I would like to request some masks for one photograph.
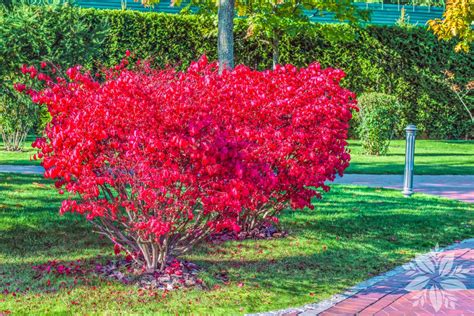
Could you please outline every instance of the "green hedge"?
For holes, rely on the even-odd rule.
[[[399,27],[369,26],[363,29],[357,29],[344,24],[318,25],[308,23],[308,29],[313,28],[311,32],[293,37],[284,37],[280,48],[281,62],[303,66],[317,60],[325,67],[341,67],[348,75],[344,82],[346,86],[358,93],[367,92],[378,92],[395,95],[400,101],[404,109],[397,128],[398,137],[402,134],[402,128],[408,123],[415,123],[422,132],[422,136],[432,138],[463,138],[471,134],[472,126],[454,95],[442,81],[443,77],[442,71],[448,69],[456,73],[460,81],[464,82],[474,77],[474,58],[472,53],[453,53],[453,43],[440,42],[423,27]],[[84,9],[73,9],[81,12],[78,16],[90,25],[106,25],[105,38],[93,54],[94,60],[87,58],[88,67],[98,64],[110,65],[119,61],[128,48],[141,57],[152,57],[157,65],[171,65],[184,67],[204,53],[212,59],[216,58],[217,24],[214,17],[191,15],[172,15],[160,13],[144,13],[132,11]],[[246,37],[248,22],[244,19],[237,19],[235,29],[236,62],[260,69],[271,68],[271,48],[264,39],[257,41]],[[64,52],[71,56],[68,60],[84,60],[75,49]],[[55,10],[59,16],[72,13],[58,6]],[[29,60],[42,59],[34,52],[30,52]],[[102,36],[103,28],[91,27],[90,34],[100,30]],[[26,57],[20,56],[19,65]],[[65,20],[58,17],[58,21]]]

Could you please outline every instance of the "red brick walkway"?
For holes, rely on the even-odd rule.
[[[342,315],[456,315],[474,315],[474,239],[471,239],[440,252],[434,252],[419,258],[404,266],[403,270],[396,274],[367,288],[321,312],[309,309],[297,315],[319,315],[323,316]]]
[[[261,316],[301,316],[318,315],[322,316],[371,315],[405,316],[418,315],[446,315],[467,316],[474,315],[474,238],[440,249],[416,258],[404,266],[400,266],[380,276],[375,277],[359,284],[342,294],[336,295],[329,299],[315,304],[310,304],[303,307],[257,314]]]

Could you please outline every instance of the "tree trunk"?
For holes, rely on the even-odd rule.
[[[235,0],[219,0],[218,17],[218,50],[219,72],[220,74],[225,69],[232,69],[234,66],[234,49],[233,26],[234,10]]]
[[[22,128],[18,128],[10,133],[7,133],[2,130],[0,134],[6,151],[21,151],[25,140],[27,135],[27,130],[26,130]]]
[[[276,66],[279,62],[279,35],[276,33],[274,33],[273,38],[272,44],[273,52],[273,68],[274,70]]]

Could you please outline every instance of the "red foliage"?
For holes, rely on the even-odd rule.
[[[336,173],[341,174],[348,165],[350,157],[345,148],[348,125],[355,102],[355,95],[338,84],[345,73],[336,69],[323,69],[316,63],[301,69],[290,65],[277,67],[274,71],[254,71],[242,65],[218,75],[216,63],[209,63],[204,57],[184,71],[150,69],[144,62],[129,68],[127,58],[114,68],[93,76],[77,67],[68,70],[66,78],[51,79],[47,76],[39,76],[36,68],[24,66],[23,72],[46,82],[46,88],[39,91],[17,87],[31,95],[33,100],[47,106],[52,118],[43,138],[38,138],[32,145],[40,150],[36,158],[42,158],[46,177],[56,179],[56,187],[80,195],[80,199],[70,198],[63,202],[60,212],[76,212],[84,215],[101,229],[120,248],[130,254],[142,253],[149,269],[163,268],[168,257],[181,254],[210,233],[227,229],[237,231],[261,218],[271,218],[287,205],[296,208],[311,207],[311,197],[320,195],[314,188],[330,189],[324,183],[335,178]]]

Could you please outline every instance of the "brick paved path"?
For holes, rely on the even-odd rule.
[[[319,315],[323,316],[338,315],[474,315],[474,238],[457,245],[452,249],[424,256],[388,278],[377,283],[367,288],[323,311]]]
[[[326,301],[297,308],[259,314],[268,316],[279,315],[294,315],[303,316],[314,315],[329,316],[362,315],[375,315],[379,316],[388,315],[474,315],[474,238],[450,246],[438,252],[432,252],[419,257],[408,264],[399,267],[380,276],[368,280],[350,289],[345,293],[337,295]]]
[[[430,253],[416,259],[410,263],[359,284],[342,294],[336,295],[329,299],[316,304],[311,304],[302,307],[260,314],[265,316],[284,315],[296,315],[300,316],[319,315],[323,316],[372,315],[382,316],[415,315],[474,315],[474,238],[451,246],[438,253]],[[414,182],[415,192],[421,192],[474,203],[474,176],[451,176],[415,176]],[[336,180],[335,183],[391,188],[401,190],[403,186],[403,175],[362,175],[350,174]]]

